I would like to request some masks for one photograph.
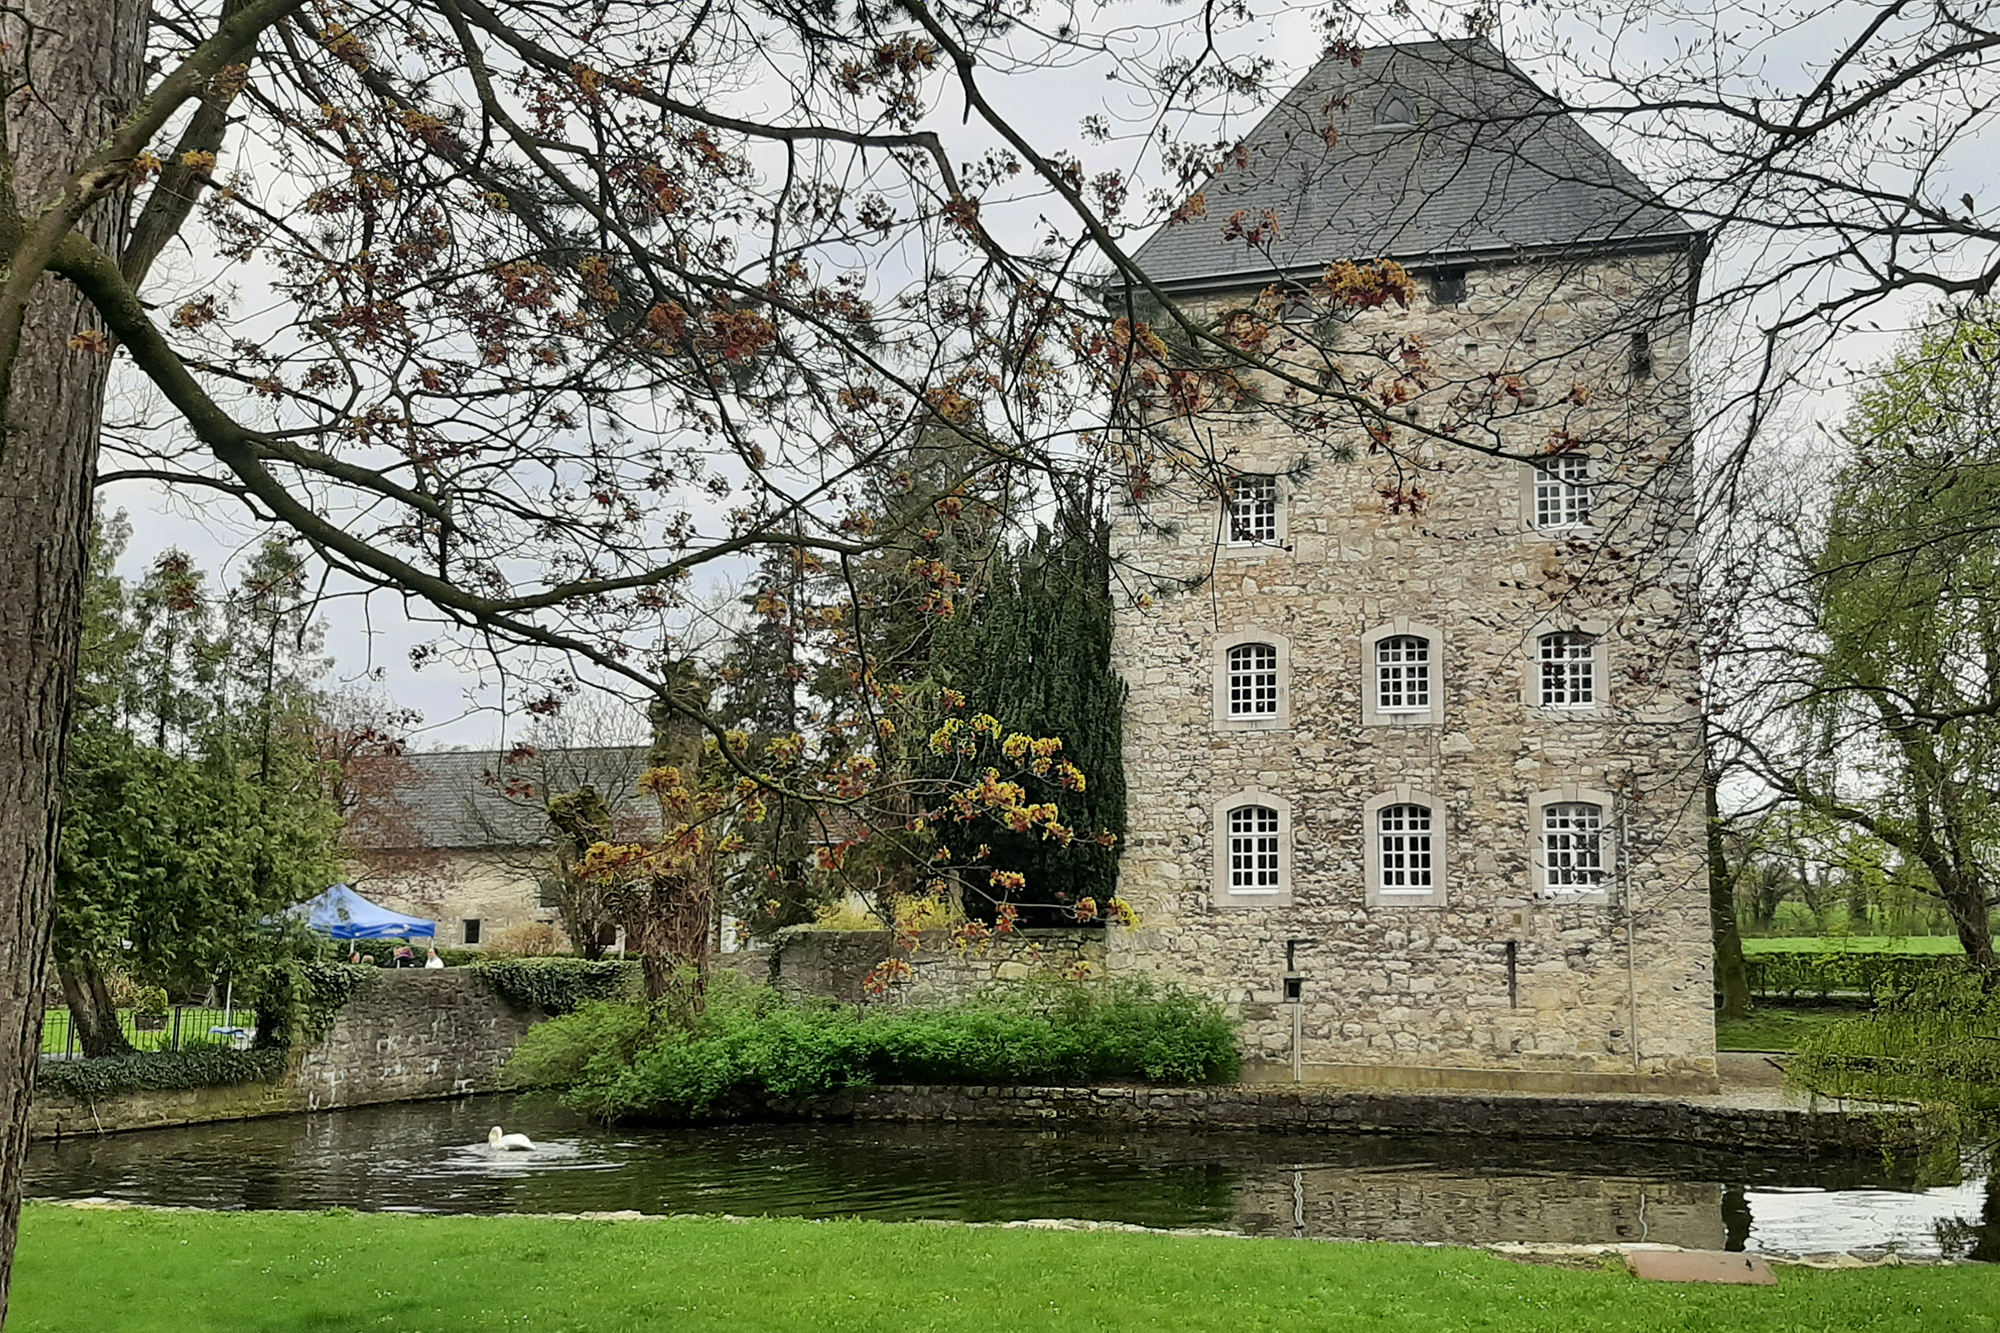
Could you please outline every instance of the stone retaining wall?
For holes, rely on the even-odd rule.
[[[365,978],[320,1043],[294,1054],[282,1079],[267,1084],[128,1092],[97,1100],[38,1091],[31,1112],[31,1138],[43,1138],[265,1116],[385,1102],[417,1100],[497,1090],[501,1070],[531,1024],[544,1017],[537,1011],[520,1009],[500,997],[476,972],[466,969],[432,970],[385,970]]]
[[[1448,1092],[1385,1092],[1306,1087],[1233,1086],[1188,1088],[1107,1087],[888,1087],[862,1089],[781,1109],[808,1118],[891,1121],[953,1121],[977,1123],[1303,1132],[1420,1132],[1593,1141],[1639,1141],[1757,1149],[1873,1150],[1914,1135],[1914,1127],[1835,1109],[1810,1110],[1654,1097],[1574,1097]]]
[[[1107,948],[1104,930],[1020,930],[962,951],[953,947],[949,930],[921,931],[916,952],[896,951],[890,931],[834,931],[804,928],[782,932],[770,949],[720,956],[752,981],[767,981],[788,993],[826,997],[854,1004],[889,1001],[952,1002],[969,998],[994,982],[1017,979],[1037,970],[1067,975],[1082,965],[1101,976]],[[864,979],[893,954],[909,962],[913,973],[882,997],[871,996],[863,987]]]

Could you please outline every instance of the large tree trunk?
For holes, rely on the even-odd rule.
[[[4,1321],[7,1285],[18,1224],[22,1160],[39,1049],[65,738],[72,702],[91,498],[107,359],[99,352],[71,349],[72,336],[101,326],[70,288],[45,277],[29,305],[18,356],[0,372],[9,392],[0,425],[0,630],[0,922],[0,1103],[6,1118],[0,1145],[0,1321]],[[138,98],[148,9],[145,0],[21,0],[0,22],[6,46],[0,61],[14,95],[4,109],[16,197],[0,202],[31,221],[58,194],[73,172]],[[117,224],[112,203],[100,203],[84,226],[99,243],[115,244]]]
[[[1710,904],[1717,988],[1723,1002],[1718,1017],[1730,1019],[1746,1016],[1753,1006],[1734,900],[1736,876],[1727,863],[1715,780],[1706,783],[1706,802]]]
[[[59,955],[56,960],[58,976],[72,1020],[72,1028],[83,1056],[91,1058],[129,1054],[135,1050],[125,1038],[116,1007],[102,973],[90,959],[67,960]]]
[[[1982,879],[1977,874],[1963,874],[1939,856],[1936,864],[1929,867],[1955,927],[1966,956],[1973,966],[1984,971],[1992,971],[1997,967],[1991,928],[1991,913]]]

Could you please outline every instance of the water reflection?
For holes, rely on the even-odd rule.
[[[323,1208],[485,1213],[620,1210],[989,1221],[1044,1217],[1090,1218],[1164,1227],[1226,1227],[1258,1234],[1459,1242],[1599,1243],[1637,1241],[1788,1253],[1893,1247],[1911,1253],[2000,1258],[2000,1201],[1990,1180],[1919,1190],[1911,1169],[1870,1157],[1792,1158],[1685,1149],[1397,1135],[1277,1135],[1047,1132],[984,1126],[734,1126],[652,1132],[595,1128],[544,1101],[480,1100],[414,1104],[33,1145],[27,1163],[28,1193],[49,1198],[92,1197],[221,1208]],[[483,1141],[492,1123],[528,1131],[542,1150],[496,1155]]]

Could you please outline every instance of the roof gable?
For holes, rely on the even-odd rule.
[[[545,845],[550,835],[543,803],[550,796],[592,785],[606,798],[622,836],[643,837],[658,831],[659,810],[639,794],[636,781],[648,769],[647,748],[625,746],[506,752],[484,751],[418,751],[371,759],[358,777],[355,807],[348,812],[345,840],[351,851],[496,849]]]
[[[1420,266],[1516,253],[1685,244],[1695,231],[1518,68],[1481,40],[1425,42],[1366,50],[1357,68],[1349,56],[1328,56],[1285,96],[1244,139],[1241,153],[1203,185],[1204,215],[1162,226],[1135,253],[1136,264],[1162,286],[1220,286],[1317,271],[1333,261],[1390,258]],[[1253,246],[1224,232],[1257,227],[1267,212],[1277,220],[1277,238]]]

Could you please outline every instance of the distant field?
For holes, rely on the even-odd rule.
[[[1742,942],[1746,955],[1765,953],[1861,952],[1919,955],[1963,954],[1962,946],[1955,936],[1855,936],[1851,937],[1795,937],[1745,938]]]

